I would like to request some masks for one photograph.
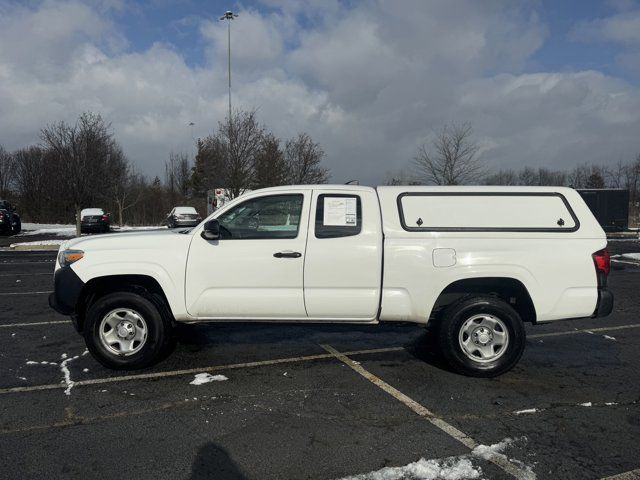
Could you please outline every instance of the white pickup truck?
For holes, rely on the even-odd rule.
[[[55,311],[72,316],[76,329],[83,334],[90,352],[105,366],[118,369],[147,368],[167,355],[175,343],[172,331],[177,323],[230,321],[373,323],[406,322],[433,327],[444,357],[455,371],[474,376],[496,376],[516,365],[525,346],[524,322],[538,324],[562,319],[606,316],[613,310],[613,297],[606,287],[610,266],[605,234],[579,195],[573,189],[550,187],[370,187],[321,185],[276,187],[250,192],[225,205],[193,229],[116,234],[72,239],[61,246],[55,269],[55,290],[48,300]]]

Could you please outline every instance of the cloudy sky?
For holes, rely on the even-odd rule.
[[[10,151],[39,141],[39,130],[52,120],[72,121],[85,109],[103,114],[138,170],[150,175],[160,174],[170,151],[194,153],[193,138],[207,135],[224,117],[227,106],[226,61],[226,25],[217,18],[229,8],[240,14],[232,26],[234,106],[257,109],[260,120],[283,139],[305,130],[324,146],[335,183],[355,178],[369,184],[381,183],[388,172],[407,167],[417,148],[447,122],[469,122],[481,147],[482,158],[490,168],[537,166],[566,169],[583,162],[613,163],[632,159],[640,150],[640,5],[632,0],[590,1],[408,0],[404,1],[268,0],[237,2],[183,0],[25,1],[0,0],[0,143]]]

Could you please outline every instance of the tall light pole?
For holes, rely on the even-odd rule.
[[[228,89],[229,111],[229,122],[231,123],[232,108],[231,105],[231,42],[231,31],[230,26],[233,19],[239,16],[230,11],[226,11],[224,15],[220,17],[220,21],[228,20]]]

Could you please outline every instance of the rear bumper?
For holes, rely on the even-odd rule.
[[[604,288],[598,288],[598,299],[595,311],[594,310],[593,318],[609,316],[613,309],[614,298],[612,293],[608,289]]]
[[[50,294],[48,299],[50,307],[59,313],[66,315],[73,315],[76,311],[76,305],[84,286],[84,283],[71,268],[70,265],[57,270],[54,275],[54,292]]]
[[[180,227],[190,227],[197,226],[200,222],[196,220],[175,220],[174,222],[175,226]]]
[[[109,224],[105,223],[96,223],[84,224],[85,223],[81,224],[81,232],[89,232],[94,231],[98,232],[108,230],[109,228]]]

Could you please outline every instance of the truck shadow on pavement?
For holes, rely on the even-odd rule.
[[[180,325],[177,330],[178,348],[191,353],[221,348],[232,351],[235,345],[245,348],[249,345],[274,347],[277,351],[281,346],[283,354],[287,349],[284,345],[316,346],[322,344],[329,344],[341,351],[365,350],[392,347],[403,347],[407,353],[420,361],[447,372],[452,371],[441,355],[435,332],[407,325],[345,325],[313,324],[309,325],[293,324],[258,324],[237,323],[227,324]]]
[[[225,449],[213,442],[209,442],[200,447],[191,468],[190,480],[212,479],[219,480],[244,480],[249,479],[242,472]]]

